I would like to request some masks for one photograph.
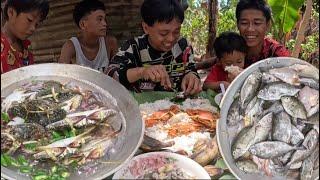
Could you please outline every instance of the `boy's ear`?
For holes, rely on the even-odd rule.
[[[9,7],[7,11],[8,18],[9,18],[13,17],[17,15],[17,13],[15,9],[11,7]]]
[[[142,22],[142,26],[145,34],[148,34],[149,28],[148,29],[149,26],[144,22]]]
[[[85,23],[83,19],[82,18],[79,22],[79,26],[81,30],[84,30],[85,28]]]

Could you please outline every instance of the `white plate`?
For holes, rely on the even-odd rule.
[[[168,164],[168,158],[170,158],[171,163],[173,159],[173,164],[178,167],[182,169],[189,175],[193,176],[196,179],[210,179],[209,175],[203,167],[191,159],[181,155],[173,153],[167,152],[150,152],[152,153],[147,153],[136,156],[132,159],[126,164],[118,171],[114,174],[113,179],[135,179],[140,176],[144,174],[146,169],[151,169],[149,168],[157,169],[163,166],[162,164]]]
[[[215,103],[218,105],[220,105],[220,103],[222,99],[223,96],[222,93],[218,93],[220,94],[217,94],[214,98]]]

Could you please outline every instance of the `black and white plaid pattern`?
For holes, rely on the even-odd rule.
[[[120,47],[119,51],[113,58],[110,63],[109,69],[107,67],[106,73],[110,76],[120,81],[127,89],[132,90],[139,92],[151,90],[161,91],[165,89],[159,85],[161,83],[156,83],[149,81],[140,80],[134,83],[129,83],[126,76],[127,70],[132,68],[139,67],[146,67],[152,65],[157,65],[161,64],[165,66],[168,73],[173,84],[173,88],[180,90],[181,86],[181,81],[185,74],[192,72],[198,75],[195,69],[190,67],[194,67],[193,56],[193,50],[185,38],[180,38],[174,46],[171,51],[166,52],[162,52],[158,51],[151,47],[148,41],[148,35],[143,35],[132,39],[128,40]],[[183,55],[186,51],[187,48],[191,48],[191,49],[187,55]],[[182,57],[186,57],[185,64]]]

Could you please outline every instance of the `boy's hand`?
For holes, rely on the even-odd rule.
[[[164,66],[162,65],[151,65],[153,66],[145,67],[144,67],[141,73],[141,75],[142,79],[146,80],[150,80],[154,82],[160,82],[161,84],[161,86],[163,86],[166,88],[171,88],[172,85],[171,84],[169,76]]]
[[[196,94],[200,92],[202,88],[201,86],[201,82],[199,78],[194,74],[193,73],[189,73],[185,75],[182,81],[181,86],[182,90],[184,91],[185,95],[192,95]]]
[[[231,83],[243,70],[244,69],[239,68],[239,71],[235,72],[232,72],[228,73],[227,81]]]

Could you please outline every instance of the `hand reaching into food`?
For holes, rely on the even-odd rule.
[[[141,74],[142,79],[146,80],[150,80],[154,82],[160,82],[161,84],[162,87],[163,85],[166,89],[170,89],[172,85],[171,84],[169,76],[164,66],[162,65],[152,65],[154,66],[144,67]]]
[[[201,90],[201,82],[199,78],[196,75],[192,73],[189,73],[184,76],[184,77],[181,84],[181,87],[185,95],[193,95],[199,93]]]

